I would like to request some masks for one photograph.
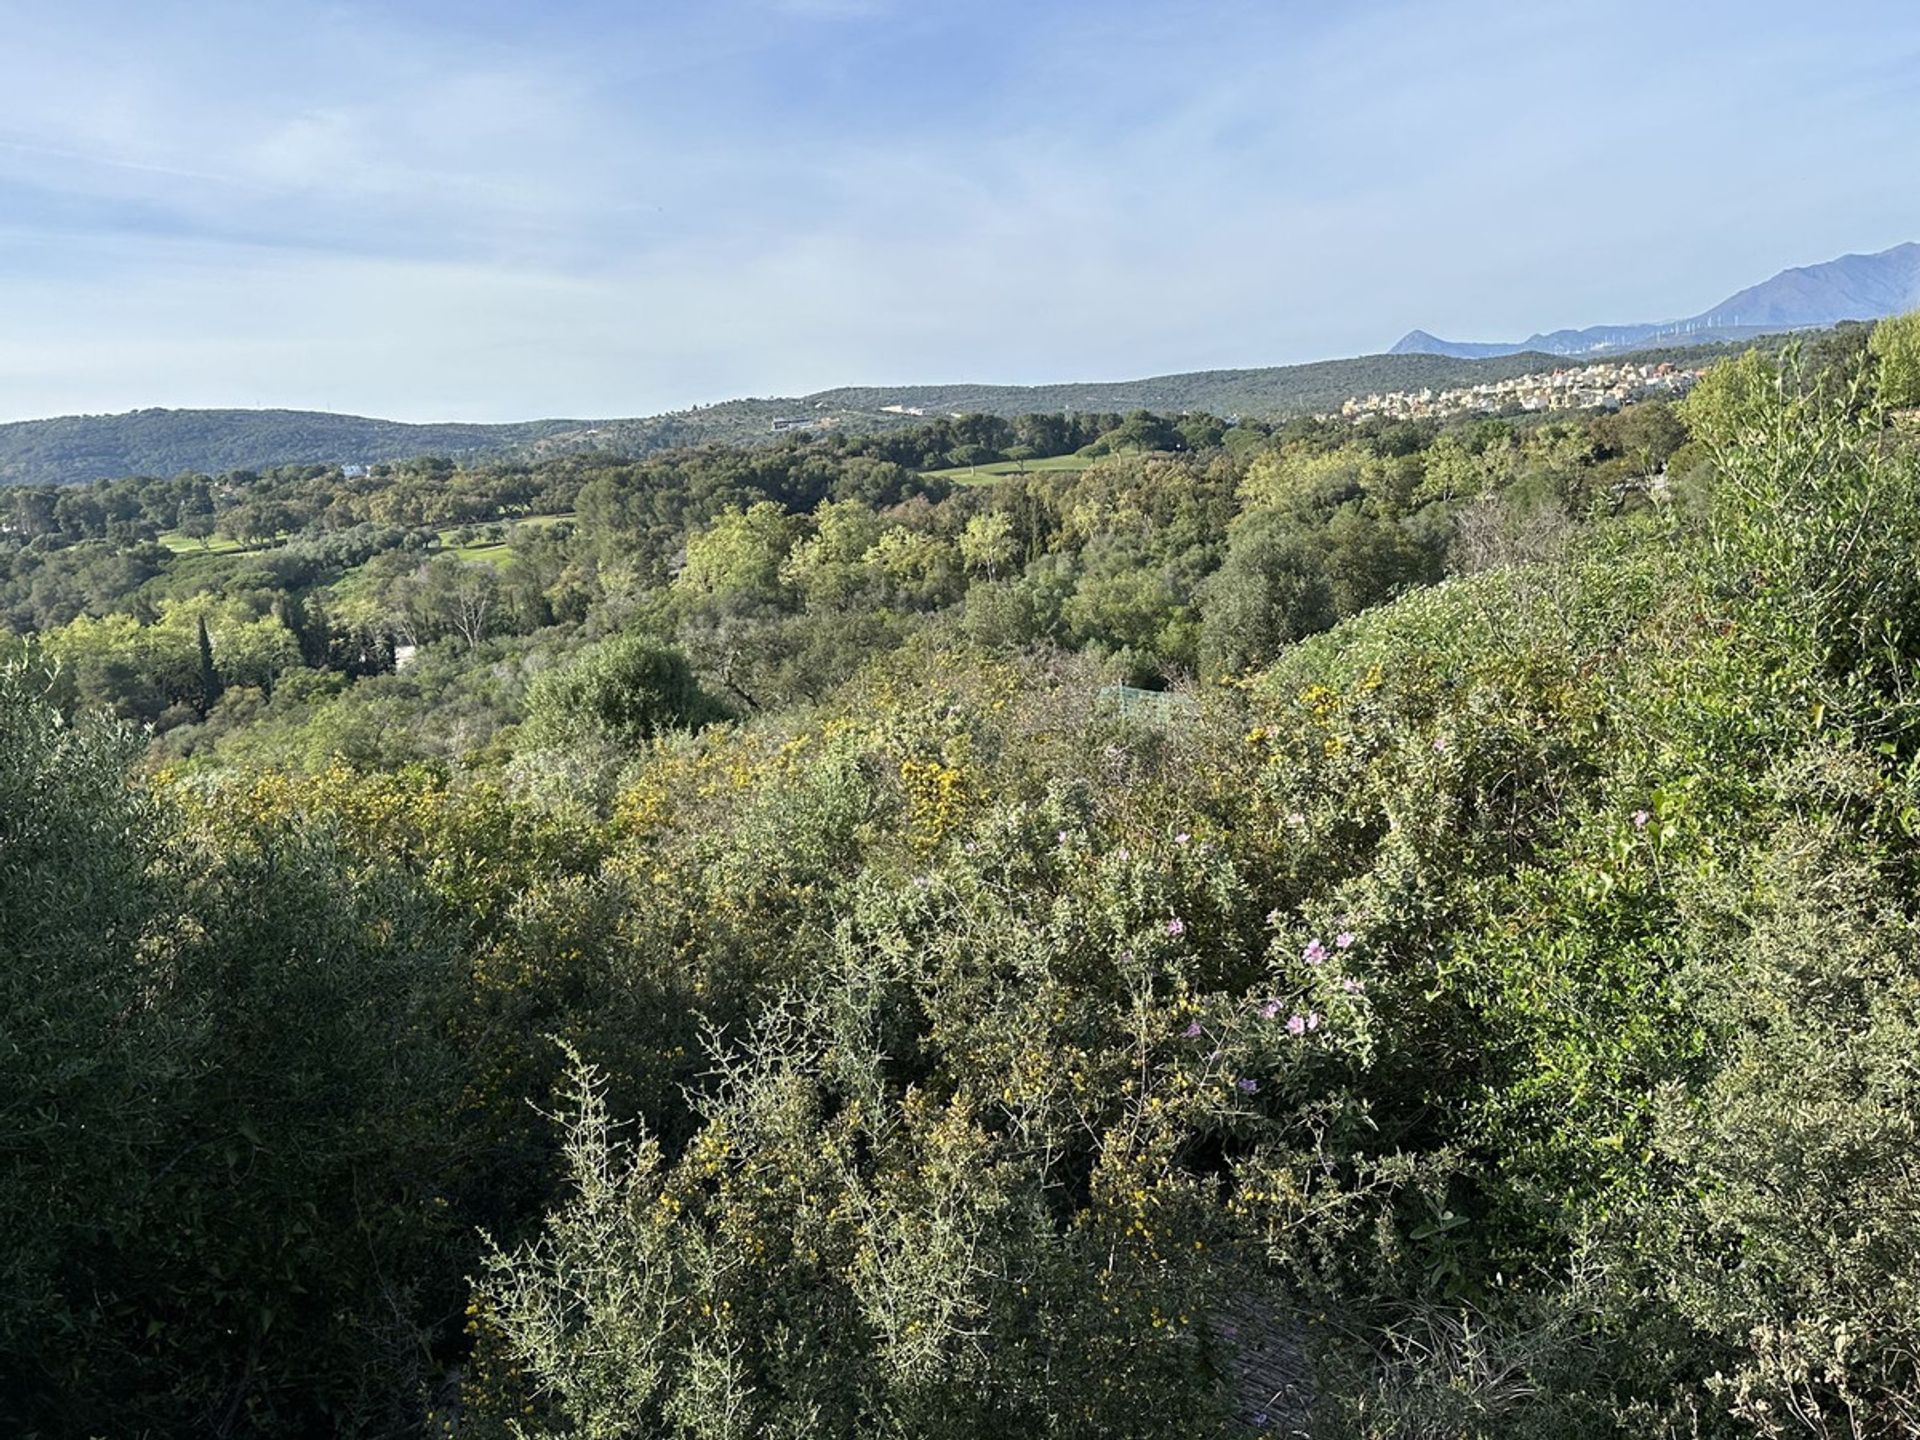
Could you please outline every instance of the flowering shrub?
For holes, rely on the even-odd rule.
[[[11,1051],[0,1196],[17,1235],[0,1334],[31,1375],[22,1428],[110,1430],[114,1396],[155,1428],[393,1433],[431,1406],[446,1430],[502,1435],[1663,1436],[1920,1434],[1920,1191],[1914,1179],[1920,727],[1912,704],[1920,475],[1868,409],[1751,360],[1702,390],[1695,439],[1718,478],[1698,509],[1647,509],[1581,531],[1556,552],[1410,593],[1140,722],[1098,704],[1109,660],[974,649],[935,622],[809,705],[684,732],[624,729],[605,811],[509,767],[120,782],[121,741],[0,690],[0,921],[22,958],[3,978],[29,1043]],[[774,516],[743,511],[710,533],[699,603],[790,605],[789,589],[930,597],[946,580],[937,525],[836,581],[825,520],[799,563],[775,567]],[[1159,525],[1199,548],[1232,476],[1141,458],[1025,496],[1018,536]],[[1011,579],[1079,626],[1187,625],[1177,566],[1129,587],[1120,547]],[[1409,480],[1395,464],[1265,467],[1261,503],[1282,507]],[[73,1195],[91,1239],[42,1200]]]

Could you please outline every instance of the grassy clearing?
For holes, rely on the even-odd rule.
[[[447,527],[438,531],[438,544],[440,551],[465,561],[503,565],[510,552],[507,541],[479,541],[464,545],[456,544],[454,538],[461,530],[482,528],[487,523],[504,523],[509,534],[517,527],[545,528],[574,517],[574,511],[556,514],[515,517],[503,521]],[[161,533],[157,540],[177,555],[192,557],[227,555],[251,549],[269,549],[281,542],[277,539],[269,545],[250,547],[226,536],[209,536],[204,544],[201,540],[174,530]]]
[[[1024,472],[1079,472],[1094,463],[1093,458],[1077,455],[1065,455],[1030,461],[1003,461],[971,467],[963,466],[922,472],[926,477],[945,479],[957,484],[989,484],[1005,475]]]
[[[444,528],[438,532],[438,542],[442,552],[464,562],[504,565],[512,553],[506,540],[491,541],[479,540],[465,545],[455,543],[454,537],[463,530],[483,527],[464,525]],[[559,514],[518,517],[503,522],[509,535],[516,528],[544,529],[564,520],[572,520],[574,511]]]
[[[244,548],[237,540],[223,536],[208,536],[204,544],[200,539],[188,536],[177,530],[160,533],[158,541],[176,554],[225,554],[238,552]]]
[[[444,547],[441,552],[463,562],[488,564],[502,567],[511,556],[510,547],[503,542],[482,542],[469,545]]]

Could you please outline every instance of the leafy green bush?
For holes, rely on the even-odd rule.
[[[661,730],[703,723],[720,715],[720,708],[701,691],[684,656],[643,636],[627,635],[600,642],[566,664],[541,676],[529,687],[524,742],[533,747],[550,747],[602,743],[630,750]]]
[[[0,1403],[11,1427],[27,1433],[304,1433],[317,1426],[389,1432],[417,1410],[428,1385],[432,1314],[450,1305],[456,1223],[444,1200],[462,1137],[447,1124],[459,1089],[445,1032],[456,981],[444,929],[410,886],[384,866],[355,873],[320,830],[303,832],[233,820],[203,839],[178,828],[176,813],[126,784],[127,736],[91,724],[71,729],[12,672],[0,678],[0,933],[4,934],[7,1141],[0,1178],[0,1226],[10,1236],[0,1342],[10,1379]]]

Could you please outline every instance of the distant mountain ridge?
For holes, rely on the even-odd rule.
[[[1514,343],[1448,341],[1416,328],[1396,343],[1388,353],[1442,355],[1457,358],[1491,358],[1533,351],[1563,356],[1594,355],[1659,344],[1737,342],[1770,333],[1830,326],[1846,320],[1875,320],[1920,306],[1920,244],[1908,242],[1871,255],[1849,254],[1824,263],[1784,270],[1768,280],[1740,291],[1700,314],[1676,321],[1557,330]]]

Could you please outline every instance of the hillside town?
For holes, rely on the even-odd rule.
[[[1344,402],[1340,414],[1354,420],[1378,417],[1395,419],[1444,418],[1473,413],[1614,408],[1648,398],[1678,398],[1692,388],[1704,371],[1661,364],[1597,363],[1581,367],[1541,372],[1455,389],[1374,393]]]

